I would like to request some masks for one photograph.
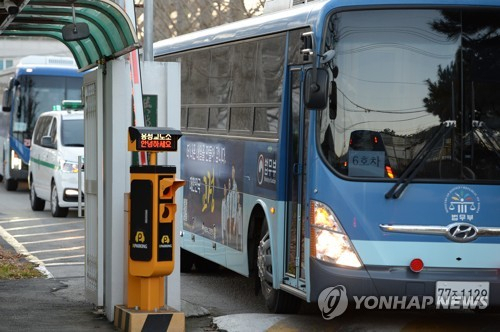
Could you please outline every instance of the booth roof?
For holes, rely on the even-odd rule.
[[[109,0],[77,0],[73,1],[65,0],[11,0],[20,8],[17,14],[8,14],[2,0],[0,0],[0,36],[36,36],[53,38],[60,41],[66,45],[73,55],[78,66],[81,71],[93,68],[100,63],[116,58],[140,47],[135,30],[127,14],[116,4]],[[88,23],[90,33],[90,37],[77,41],[64,41],[62,34],[63,26],[73,23],[73,4],[74,6],[76,23]]]

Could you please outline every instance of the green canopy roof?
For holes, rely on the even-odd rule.
[[[107,0],[78,0],[74,1],[68,0],[11,0],[21,9],[17,15],[9,15],[0,1],[0,36],[37,36],[54,38],[65,44],[72,53],[80,70],[86,70],[96,66],[108,60],[116,58],[140,47],[135,31],[127,14],[114,2]],[[74,4],[76,20],[77,23],[87,23],[89,27],[90,37],[77,41],[64,41],[62,34],[62,27],[73,22],[73,14],[72,3]]]

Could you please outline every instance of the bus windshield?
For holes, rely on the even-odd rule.
[[[25,140],[30,140],[35,125],[39,115],[47,111],[53,110],[53,107],[61,104],[62,100],[69,99],[77,100],[81,99],[81,93],[82,77],[38,76],[22,76],[18,78],[18,86],[16,86],[13,112],[12,117],[12,128],[13,136],[22,142]]]
[[[328,31],[325,37],[323,51],[335,50],[335,58],[325,65],[334,73],[338,68],[338,75],[332,85],[337,98],[330,98],[331,104],[318,116],[319,140],[323,158],[336,172],[352,178],[371,178],[380,180],[400,177],[425,146],[429,150],[415,175],[416,180],[500,181],[500,77],[500,26],[498,9],[463,9],[421,10],[387,10],[334,13],[327,22]],[[442,135],[437,133],[445,124],[454,128]],[[435,136],[439,136],[435,143],[428,144]]]

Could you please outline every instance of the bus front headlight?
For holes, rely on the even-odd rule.
[[[316,201],[311,201],[311,214],[310,218],[311,232],[311,256],[323,261],[345,267],[358,268],[362,266],[361,262],[353,247],[351,242],[346,234],[337,218],[330,208],[324,204]]]
[[[15,169],[20,170],[22,169],[22,161],[19,157],[16,152],[12,150],[11,153],[11,169]]]

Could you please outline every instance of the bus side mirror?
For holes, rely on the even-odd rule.
[[[11,96],[10,91],[9,89],[5,89],[3,92],[2,107],[2,111],[5,112],[10,112],[11,110]]]
[[[304,102],[307,108],[312,109],[323,109],[328,105],[329,93],[328,95],[329,80],[330,82],[329,74],[327,70],[323,68],[311,68],[306,71],[305,75],[304,98]]]
[[[62,31],[62,35],[64,40],[67,41],[76,41],[84,39],[89,37],[90,35],[89,26],[85,23],[73,23],[63,26]]]

